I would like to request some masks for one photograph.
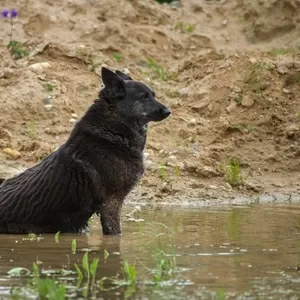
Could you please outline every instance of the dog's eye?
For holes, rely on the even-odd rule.
[[[147,99],[149,96],[148,92],[146,92],[142,94],[140,98],[143,99]]]

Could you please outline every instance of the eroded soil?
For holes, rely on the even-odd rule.
[[[10,1],[6,0],[1,8],[15,8],[20,12],[14,27],[13,38],[24,43],[31,55],[15,60],[7,48],[9,40],[10,26],[8,20],[0,20],[0,35],[0,165],[21,168],[32,166],[54,150],[66,140],[75,122],[93,102],[100,88],[99,70],[103,65],[128,71],[135,79],[142,80],[153,87],[161,101],[170,107],[173,113],[168,120],[150,126],[146,154],[147,171],[141,183],[129,198],[127,202],[168,203],[180,203],[180,199],[191,199],[190,204],[205,200],[215,201],[240,196],[258,196],[262,194],[284,193],[288,195],[299,192],[299,170],[300,104],[298,97],[300,86],[300,16],[300,0],[263,1],[253,0],[213,1],[192,0],[170,5],[159,5],[156,1],[136,0],[104,0],[100,1],[72,0]],[[236,186],[229,184],[224,173],[224,167],[230,157],[236,157],[240,162],[242,175],[246,178],[242,185]]]

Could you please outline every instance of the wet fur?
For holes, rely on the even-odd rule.
[[[0,187],[0,233],[30,233],[80,232],[88,229],[88,220],[95,213],[101,216],[103,234],[121,234],[120,221],[120,214],[123,201],[127,195],[138,182],[144,172],[143,159],[143,152],[146,141],[146,124],[137,118],[121,118],[108,97],[116,97],[105,90],[100,92],[100,96],[75,126],[68,140],[61,147],[38,164],[15,177],[7,180]],[[113,93],[118,94],[118,89]]]

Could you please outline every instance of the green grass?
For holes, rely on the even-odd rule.
[[[37,137],[37,132],[36,123],[33,121],[31,121],[26,124],[26,135],[31,139],[36,139]]]
[[[95,72],[96,70],[101,64],[100,62],[97,62],[93,60],[90,61],[90,66],[89,67],[91,72]]]
[[[177,30],[181,32],[182,33],[191,33],[195,31],[195,25],[190,24],[186,24],[181,21],[179,22],[177,22],[175,26],[175,30]]]
[[[9,49],[14,59],[19,59],[25,57],[29,55],[29,52],[26,46],[24,46],[24,44],[15,40],[11,40],[8,45],[8,49]]]
[[[147,60],[147,64],[150,69],[152,69],[153,73],[154,73],[155,77],[163,81],[167,79],[167,76],[166,72],[162,66],[158,64],[155,60],[150,57],[148,57]]]
[[[233,158],[229,158],[227,162],[224,164],[222,168],[224,172],[227,182],[232,186],[239,186],[244,184],[245,177],[241,174],[241,168],[239,160],[237,158],[231,157]]]
[[[285,55],[293,52],[295,51],[291,49],[277,48],[272,48],[271,50],[267,52],[268,55],[272,57],[275,57]]]
[[[243,80],[246,85],[250,88],[250,90],[258,94],[265,90],[267,86],[267,82],[269,81],[268,64],[264,62],[256,62],[258,63],[251,64],[244,74]],[[242,99],[237,99],[240,100]]]
[[[116,62],[120,62],[122,58],[122,54],[120,53],[113,53],[112,57],[113,55],[113,60]]]
[[[45,87],[48,92],[52,92],[53,91],[55,86],[54,85],[50,83],[46,83],[45,86]]]

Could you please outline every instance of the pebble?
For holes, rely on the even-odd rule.
[[[289,94],[290,92],[290,90],[285,88],[283,88],[282,91],[284,94]]]
[[[184,87],[186,88],[181,88],[179,91],[180,96],[185,96],[189,95],[190,91],[188,87]]]
[[[249,62],[251,62],[253,64],[257,62],[257,59],[252,57],[250,59],[249,57]]]
[[[52,67],[51,66],[51,64],[47,62],[42,62],[40,63],[36,63],[29,66],[29,69],[39,72],[41,72],[46,68]]]
[[[226,26],[228,24],[228,20],[223,20],[222,23],[222,25]]]
[[[51,104],[47,104],[45,105],[44,106],[45,110],[50,111],[52,109],[53,105]]]
[[[177,159],[175,155],[170,155],[167,159],[166,165],[167,164],[169,166],[170,166],[174,167],[178,165],[178,163]]]
[[[10,148],[4,148],[3,151],[5,154],[14,159],[18,159],[18,158],[22,157],[21,153],[16,150],[14,150]]]
[[[242,100],[241,105],[245,107],[250,107],[254,105],[254,99],[251,97],[247,95],[245,95]]]
[[[196,118],[192,118],[189,122],[188,124],[191,126],[197,125],[197,119]]]
[[[74,113],[70,116],[73,117],[71,118],[78,119],[78,115]]]
[[[75,123],[77,120],[74,118],[72,118],[68,121],[71,123]]]

